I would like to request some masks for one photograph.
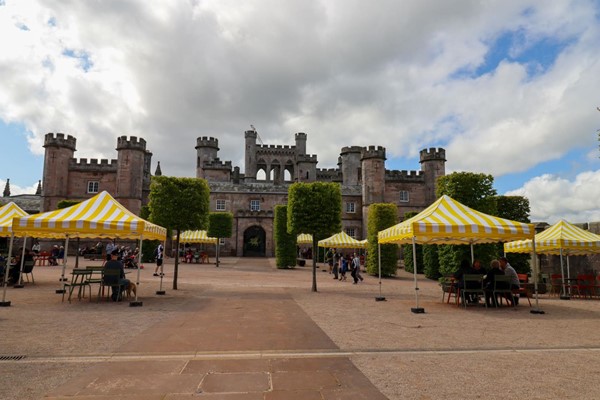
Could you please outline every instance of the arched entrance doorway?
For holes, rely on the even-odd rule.
[[[265,231],[262,227],[258,226],[252,226],[244,231],[243,256],[248,257],[266,257],[266,235]]]

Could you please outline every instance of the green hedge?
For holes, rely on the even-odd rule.
[[[367,274],[378,275],[379,262],[378,241],[377,236],[378,232],[394,225],[397,223],[397,209],[395,205],[386,203],[370,204],[368,211],[368,251],[366,265]],[[396,244],[385,244],[381,246],[381,272],[382,276],[391,276],[396,274],[397,270],[397,250],[398,248]]]
[[[275,246],[276,264],[277,268],[293,268],[296,263],[296,235],[287,231],[287,205],[277,205],[274,209],[274,230]]]

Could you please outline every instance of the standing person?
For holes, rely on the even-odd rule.
[[[107,261],[104,267],[105,270],[120,270],[118,281],[106,283],[117,283],[121,285],[119,291],[119,287],[115,286],[112,287],[112,293],[111,298],[114,302],[122,300],[122,292],[130,285],[130,281],[125,278],[125,274],[124,269],[122,262],[118,260],[119,254],[119,249],[115,249],[110,253],[111,260]]]
[[[154,252],[156,263],[156,267],[153,276],[159,276],[163,276],[162,269],[159,275],[159,269],[163,264],[164,249],[162,243],[160,243],[155,250],[155,254]]]
[[[333,271],[334,277],[332,278],[336,280],[338,279],[338,275],[340,263],[340,253],[339,253],[334,250],[333,261]]]
[[[352,271],[352,275],[354,279],[354,284],[357,284],[359,280],[363,282],[363,278],[360,274],[360,257],[355,253],[353,253],[352,264],[353,269]]]
[[[114,241],[109,241],[106,246],[106,260],[109,261],[111,260],[111,254],[115,247]]]
[[[334,252],[333,248],[330,248],[327,252],[325,256],[325,261],[328,263],[329,267],[329,274],[332,274],[333,266],[333,262]]]
[[[39,253],[41,248],[39,242],[37,241],[36,240],[32,247],[32,249],[33,253],[37,256]]]
[[[345,281],[346,279],[346,273],[348,269],[348,261],[345,255],[342,252],[340,259],[340,276],[339,280],[341,281]]]
[[[516,271],[509,263],[506,257],[499,258],[500,267],[504,272],[505,276],[510,276],[511,279],[510,284],[510,289],[518,292],[520,288],[520,282]],[[518,305],[518,299],[519,299],[518,295],[512,296],[512,300],[513,306]]]

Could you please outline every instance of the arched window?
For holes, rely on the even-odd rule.
[[[266,174],[265,170],[261,168],[261,169],[258,170],[256,176],[256,180],[261,181],[265,181],[266,179]]]

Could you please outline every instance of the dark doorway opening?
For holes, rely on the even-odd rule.
[[[266,235],[265,231],[262,227],[258,226],[252,226],[245,230],[244,235],[243,256],[248,257],[266,257]]]

